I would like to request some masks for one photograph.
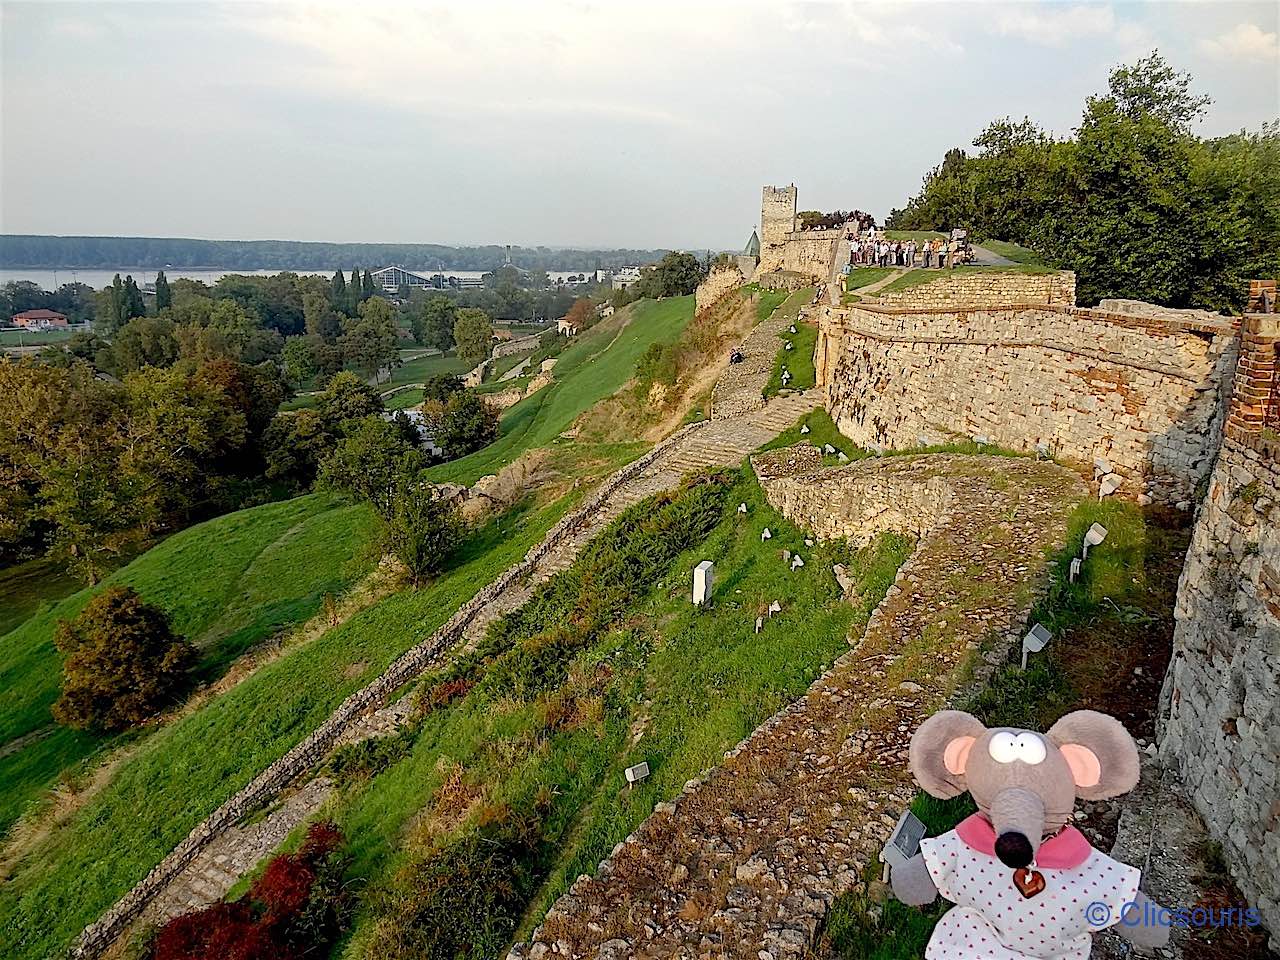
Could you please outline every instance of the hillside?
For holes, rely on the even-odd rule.
[[[217,677],[236,656],[283,627],[310,617],[321,605],[324,595],[338,593],[371,568],[372,515],[367,507],[343,505],[329,497],[314,495],[243,510],[200,524],[172,536],[107,578],[98,588],[81,590],[29,619],[0,639],[0,688],[7,692],[0,704],[0,750],[24,736],[27,744],[0,756],[0,833],[5,832],[26,806],[67,769],[112,740],[54,726],[48,710],[59,694],[62,663],[52,641],[57,621],[75,616],[94,595],[109,585],[126,584],[170,614],[175,630],[193,641],[203,654],[198,673],[204,681]]]
[[[482,476],[495,473],[526,451],[552,444],[582,413],[623,386],[635,373],[637,361],[653,344],[676,341],[693,316],[693,296],[654,301],[644,300],[631,305],[583,334],[561,354],[554,369],[555,381],[548,387],[510,407],[503,415],[499,440],[472,455],[433,468],[428,475],[435,482],[471,483]]]

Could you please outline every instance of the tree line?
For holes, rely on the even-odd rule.
[[[50,236],[0,234],[0,261],[12,268],[50,269],[55,268],[114,269],[126,266],[183,269],[326,270],[338,263],[398,264],[412,270],[452,270],[495,271],[507,262],[508,249],[502,245],[458,246],[431,244],[339,243],[270,240],[253,241],[170,238]],[[593,249],[512,246],[510,250],[511,261],[528,270],[578,270],[589,264],[596,268],[610,268],[656,260],[666,251],[635,249]]]
[[[921,230],[971,229],[977,237],[1012,241],[1033,249],[1048,265],[1076,271],[1078,299],[1089,305],[1107,296],[1138,299],[1175,306],[1237,311],[1243,307],[1247,280],[1280,274],[1280,122],[1265,123],[1260,131],[1208,139],[1193,135],[1192,125],[1208,111],[1210,100],[1193,92],[1191,75],[1175,71],[1156,50],[1149,57],[1111,71],[1107,93],[1087,99],[1080,126],[1068,138],[1054,138],[1031,120],[996,120],[974,139],[975,153],[953,147],[925,177],[920,193],[887,218],[891,228]]]

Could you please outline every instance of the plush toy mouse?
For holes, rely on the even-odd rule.
[[[977,718],[960,711],[941,711],[924,722],[912,737],[909,756],[911,771],[926,793],[944,800],[969,790],[979,811],[942,836],[921,840],[920,854],[892,869],[891,882],[896,897],[910,905],[930,904],[939,894],[956,904],[937,924],[924,955],[929,960],[1021,960],[1025,958],[1088,960],[1094,932],[1129,919],[1117,929],[1127,940],[1147,947],[1167,944],[1169,928],[1148,920],[1160,910],[1139,891],[1140,871],[1096,851],[1079,831],[1068,825],[1076,797],[1093,800],[1117,796],[1133,789],[1139,778],[1139,756],[1132,738],[1117,719],[1085,709],[1065,715],[1045,734],[1010,728],[987,729]]]

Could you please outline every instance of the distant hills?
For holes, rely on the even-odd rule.
[[[339,243],[274,240],[213,240],[166,238],[14,235],[0,235],[0,267],[11,269],[57,269],[84,268],[326,270],[354,266],[375,268],[395,264],[414,270],[491,270],[504,265],[508,250],[504,245],[454,246],[431,244]],[[511,246],[509,255],[516,266],[532,270],[587,270],[650,262],[659,259],[667,251],[627,249],[599,250]]]

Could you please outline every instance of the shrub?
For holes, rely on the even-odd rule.
[[[425,466],[426,460],[420,451],[403,440],[397,427],[377,416],[369,416],[355,423],[348,422],[347,433],[321,465],[320,485],[369,501],[384,519],[390,518],[397,488],[404,476],[415,474]]]
[[[458,376],[450,374],[437,374],[426,379],[423,388],[424,399],[446,401],[454,394],[463,390],[463,381]]]
[[[499,415],[482,398],[471,392],[454,393],[445,404],[436,439],[449,459],[455,459],[480,449],[492,442],[498,435]]]
[[[442,570],[465,536],[465,526],[454,503],[439,496],[435,487],[402,473],[396,482],[395,491],[388,508],[383,538],[384,550],[397,558],[402,563],[415,586]]]
[[[327,427],[336,432],[346,421],[357,420],[382,412],[383,405],[379,394],[359,377],[350,371],[344,371],[335,375],[319,398],[317,408]]]
[[[332,822],[313,823],[298,853],[275,856],[241,901],[215,903],[207,908],[172,919],[158,930],[148,950],[149,960],[299,960],[306,956],[319,954],[345,929],[351,914],[351,898],[341,884],[348,860],[339,852],[344,838]]]
[[[194,648],[183,638],[174,634],[163,611],[144,602],[131,587],[110,587],[91,600],[74,620],[60,620],[55,633],[55,644],[64,657],[64,678],[61,696],[51,711],[60,724],[78,729],[122,730],[143,721],[171,702],[187,680],[187,669],[194,659]]]

